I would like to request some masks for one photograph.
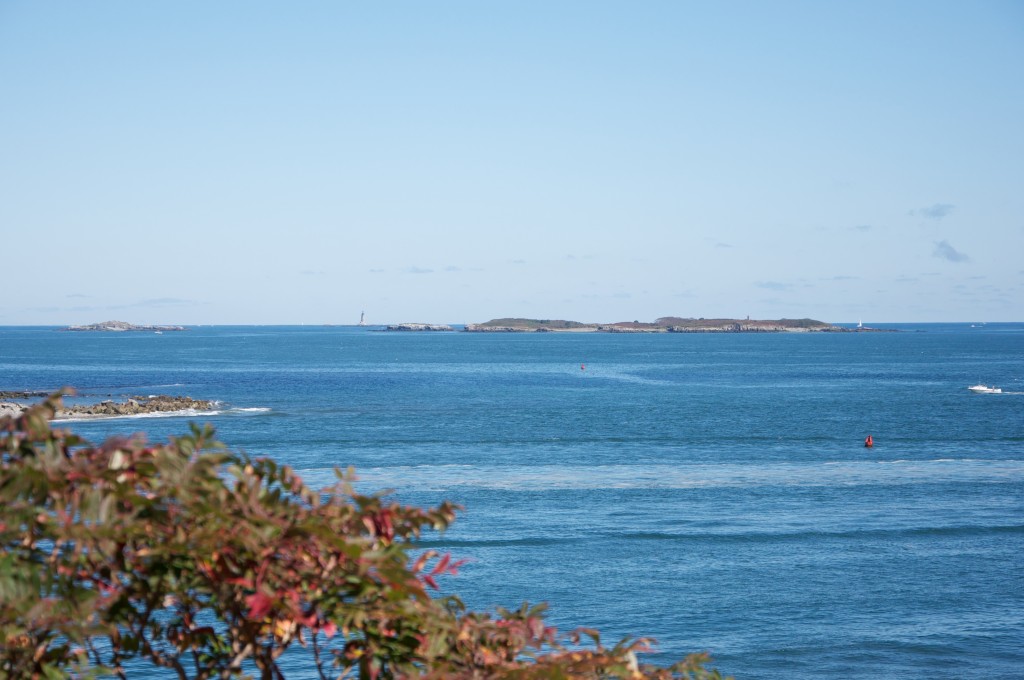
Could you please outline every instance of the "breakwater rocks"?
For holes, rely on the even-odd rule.
[[[384,329],[387,331],[420,332],[454,331],[453,327],[449,325],[439,324],[407,323],[400,323],[402,324],[389,325]]]
[[[199,400],[184,396],[154,395],[146,397],[131,397],[121,401],[107,400],[92,404],[76,404],[59,408],[55,416],[55,420],[74,418],[86,418],[121,417],[155,413],[159,413],[213,410],[217,404],[211,400]],[[0,402],[0,416],[18,416],[27,408],[27,404],[15,402]],[[0,397],[16,399],[39,395],[36,393],[0,392]]]
[[[67,331],[89,331],[112,332],[156,332],[161,333],[167,331],[183,331],[187,329],[182,326],[156,325],[137,325],[121,321],[107,321],[103,322],[85,325],[74,325],[61,329]]]

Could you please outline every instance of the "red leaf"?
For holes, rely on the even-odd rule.
[[[262,619],[270,611],[273,604],[271,598],[261,591],[247,597],[246,602],[250,609],[247,615],[249,619]]]
[[[444,573],[446,568],[450,561],[450,553],[445,553],[434,568],[431,573],[433,575]]]

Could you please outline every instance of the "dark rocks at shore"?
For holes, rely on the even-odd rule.
[[[29,399],[49,396],[52,392],[42,391],[4,391],[0,390],[0,400]]]
[[[65,331],[88,331],[111,332],[148,332],[183,331],[187,329],[183,326],[161,325],[137,325],[121,321],[107,321],[103,322],[85,325],[74,325],[64,328]]]
[[[118,417],[154,413],[180,412],[189,410],[208,411],[216,408],[216,402],[209,400],[199,400],[186,396],[155,395],[144,397],[130,397],[122,401],[107,400],[93,404],[79,404],[60,407],[55,416],[55,420],[82,417]],[[19,416],[28,405],[23,403],[3,402],[0,406],[0,416]],[[25,398],[25,396],[38,396],[38,393],[20,392],[0,392],[3,398]]]

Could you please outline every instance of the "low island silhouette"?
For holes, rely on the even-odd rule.
[[[616,333],[770,333],[793,332],[862,332],[879,330],[861,326],[854,328],[843,327],[808,318],[796,319],[761,320],[717,318],[687,318],[670,316],[659,318],[652,322],[628,321],[608,323],[587,323],[568,320],[516,318],[497,318],[481,323],[468,323],[463,330],[467,332],[493,332],[504,333],[527,332],[571,332],[580,333],[593,332]],[[387,331],[453,331],[457,328],[447,325],[416,323],[404,323],[386,326]]]

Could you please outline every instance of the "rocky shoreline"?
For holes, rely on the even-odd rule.
[[[153,395],[129,397],[122,401],[107,400],[92,404],[79,404],[64,406],[57,410],[54,420],[61,420],[73,418],[104,418],[129,416],[154,413],[163,413],[189,411],[208,411],[216,408],[217,402],[210,400],[199,400],[186,396]],[[30,405],[19,401],[0,401],[0,417],[8,416],[17,417]],[[24,392],[0,391],[0,399],[23,399],[49,395],[45,392]]]

